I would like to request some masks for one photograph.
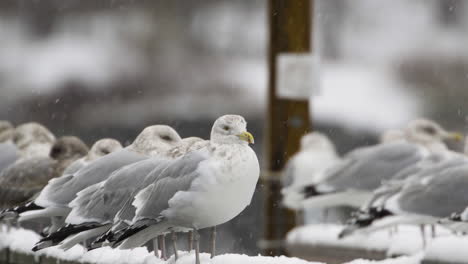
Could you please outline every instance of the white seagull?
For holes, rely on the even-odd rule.
[[[316,184],[323,180],[324,180],[326,170],[335,165],[340,159],[337,153],[334,145],[327,136],[319,132],[312,132],[303,136],[300,143],[300,151],[293,156],[288,162],[283,173],[282,182],[283,188],[281,192],[283,196],[283,204],[288,208],[296,210],[302,208],[302,200],[304,199],[303,188],[311,184]]]
[[[260,172],[258,160],[256,154],[247,144],[253,143],[253,137],[246,129],[246,123],[243,117],[236,115],[226,115],[217,119],[213,126],[209,143],[206,147],[188,153],[171,162],[160,174],[157,180],[137,194],[134,203],[137,209],[133,224],[121,234],[114,245],[122,249],[138,247],[156,236],[172,231],[193,230],[195,234],[195,244],[196,260],[199,264],[198,230],[222,224],[234,218],[250,204]]]

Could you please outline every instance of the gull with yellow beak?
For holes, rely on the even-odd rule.
[[[304,193],[305,199],[301,205],[305,208],[325,208],[344,205],[354,207],[360,207],[372,199],[374,190],[380,187],[382,183],[396,179],[405,171],[418,164],[423,163],[432,155],[442,156],[450,156],[454,153],[449,151],[443,141],[447,139],[459,140],[463,137],[459,133],[447,131],[435,122],[427,119],[418,119],[410,122],[402,132],[401,136],[377,145],[358,148],[345,155],[341,162],[332,167],[326,172],[326,176],[323,181],[304,187]]]
[[[196,264],[200,262],[198,240],[198,230],[219,225],[229,221],[243,211],[251,202],[260,173],[258,160],[254,151],[249,147],[249,143],[253,143],[253,136],[246,129],[246,122],[243,117],[236,115],[226,115],[217,119],[213,125],[209,143],[204,147],[198,150],[190,152],[174,160],[162,170],[155,181],[136,195],[133,204],[137,209],[132,225],[119,234],[113,246],[125,249],[137,247],[159,235],[174,231],[178,232],[183,231],[194,230]]]

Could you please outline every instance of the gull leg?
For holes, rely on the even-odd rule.
[[[430,225],[431,229],[431,238],[435,238],[436,236],[436,226],[434,225]]]
[[[189,251],[193,250],[193,231],[189,231],[188,234],[188,251],[191,252]]]
[[[10,232],[12,228],[12,224],[11,220],[6,220],[6,231],[9,232]]]
[[[326,208],[322,210],[322,223],[328,223],[328,217],[329,213],[328,208]]]
[[[420,230],[422,238],[422,246],[424,250],[426,247],[426,242],[425,231],[425,227],[424,225],[420,225]]]
[[[158,239],[156,238],[155,237],[152,241],[153,246],[154,254],[157,258],[160,258],[159,254],[158,245]]]
[[[177,242],[177,236],[175,232],[173,231],[171,231],[171,236],[173,249],[174,251],[175,261],[179,260],[178,259],[178,255]]]
[[[196,259],[195,264],[200,264],[199,246],[199,239],[200,237],[198,232],[197,229],[194,228],[193,231],[194,240],[195,244],[195,255]]]
[[[211,228],[210,246],[210,251],[211,255],[210,258],[213,258],[215,256],[216,246],[216,237],[217,233],[216,226],[215,226]]]
[[[165,235],[161,235],[159,236],[158,237],[158,243],[160,247],[161,253],[161,257],[163,260],[167,260],[166,250],[165,243]]]

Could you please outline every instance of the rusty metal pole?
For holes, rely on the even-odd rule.
[[[281,185],[276,175],[281,171],[289,158],[298,151],[301,136],[310,131],[311,126],[310,122],[308,100],[296,100],[277,98],[277,78],[276,74],[277,56],[282,53],[311,53],[311,10],[312,0],[268,0],[269,33],[268,64],[269,77],[268,81],[269,89],[269,97],[266,139],[266,162],[269,172],[264,179],[265,189],[265,212],[264,255],[276,255],[285,254],[285,250],[280,242],[285,238],[286,232],[295,226],[295,217],[293,211],[288,211],[280,206],[280,195]]]

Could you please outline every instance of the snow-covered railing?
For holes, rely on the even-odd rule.
[[[289,233],[287,239],[287,249],[291,255],[313,261],[318,261],[330,264],[347,262],[357,259],[381,260],[387,258],[399,256],[411,256],[420,255],[418,262],[411,262],[421,264],[445,264],[468,263],[468,253],[465,248],[468,248],[468,237],[463,237],[453,236],[448,230],[437,228],[437,237],[433,238],[428,238],[428,245],[424,250],[419,228],[414,226],[400,226],[397,233],[390,234],[388,230],[378,232],[368,235],[359,235],[348,237],[344,239],[337,239],[338,234],[342,230],[342,226],[336,225],[320,225],[310,225],[296,228]]]
[[[0,232],[0,264],[30,264],[34,263],[41,264],[160,264],[175,263],[173,256],[166,262],[156,257],[153,252],[148,252],[147,248],[141,247],[130,250],[126,250],[112,249],[108,247],[99,248],[91,251],[86,251],[81,245],[76,245],[68,251],[64,251],[58,248],[53,247],[44,249],[37,252],[32,252],[31,249],[35,243],[40,239],[39,235],[29,230],[12,228],[8,231],[4,230]],[[226,254],[217,256],[211,260],[209,254],[201,253],[201,263],[220,264],[235,264],[239,263],[246,264],[306,264],[311,262],[296,258],[291,258],[283,256],[278,257],[251,256],[235,254]],[[176,264],[193,264],[195,260],[193,251],[191,252],[179,251],[179,258]]]

